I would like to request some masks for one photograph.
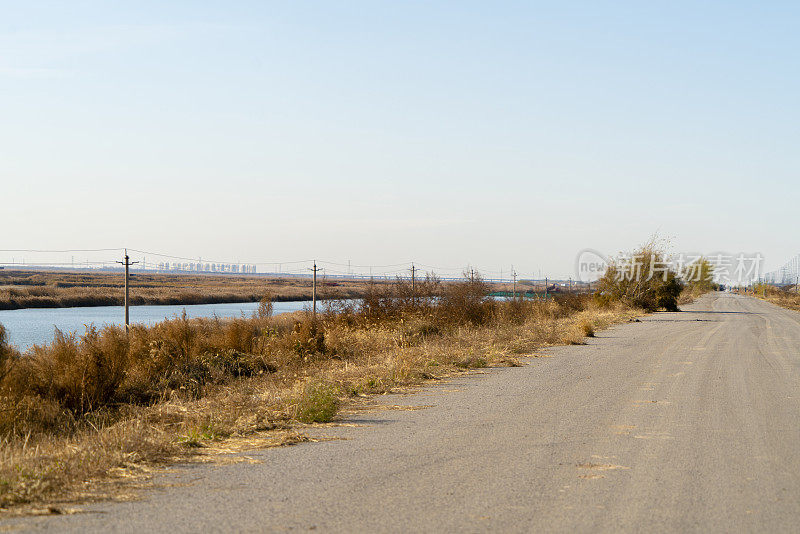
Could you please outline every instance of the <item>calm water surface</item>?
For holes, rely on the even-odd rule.
[[[66,333],[74,332],[79,335],[84,333],[87,325],[93,324],[98,327],[105,325],[122,325],[124,312],[121,306],[94,307],[0,310],[0,324],[4,325],[9,335],[9,343],[24,351],[34,344],[42,344],[52,341],[55,327]],[[179,316],[185,309],[188,317],[237,317],[243,314],[249,316],[258,309],[258,303],[226,303],[222,304],[132,306],[130,310],[130,323],[151,324]],[[274,314],[297,311],[311,306],[311,301],[297,301],[293,302],[274,302]]]

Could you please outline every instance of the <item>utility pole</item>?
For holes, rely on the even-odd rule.
[[[545,301],[547,300],[548,294],[548,281],[547,277],[545,277],[545,281],[544,296]]]
[[[412,261],[411,268],[411,285],[412,299],[412,303],[416,303],[415,290],[415,273],[416,269],[414,264]]]
[[[513,265],[512,268],[512,275],[513,279],[512,294],[512,299],[516,300],[516,284],[517,274],[515,270],[513,270]]]
[[[312,316],[314,323],[316,320],[316,301],[317,273],[320,269],[317,268],[315,260],[314,261],[313,267],[311,270],[313,271],[312,294]]]
[[[124,261],[121,262],[119,261],[115,263],[123,264],[125,269],[124,290],[125,291],[124,302],[124,325],[127,333],[129,326],[129,266],[140,262],[131,262],[127,253],[127,249],[125,249],[124,254]]]

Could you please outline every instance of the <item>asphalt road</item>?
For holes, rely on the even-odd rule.
[[[381,410],[353,418],[360,426],[320,430],[318,434],[347,438],[247,453],[261,463],[187,466],[157,481],[175,486],[151,491],[139,502],[93,505],[83,514],[2,521],[0,528],[86,532],[176,532],[320,530],[342,532],[625,531],[800,532],[800,315],[757,300],[730,294],[707,295],[681,313],[659,313],[600,333],[586,345],[554,348],[522,368],[499,369],[426,388],[421,394],[384,396],[384,403],[428,407],[415,410]]]

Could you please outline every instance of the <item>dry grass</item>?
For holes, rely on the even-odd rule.
[[[387,392],[475,368],[520,365],[519,358],[549,345],[582,343],[585,335],[639,313],[619,303],[600,308],[590,296],[570,296],[547,302],[522,300],[498,302],[485,298],[486,286],[479,280],[444,286],[429,278],[412,294],[402,281],[390,287],[370,287],[362,306],[332,304],[316,322],[304,312],[270,318],[267,313],[228,321],[178,318],[149,327],[135,327],[128,333],[116,328],[91,330],[81,337],[59,335],[50,345],[37,347],[22,357],[0,339],[0,363],[5,374],[0,383],[0,436],[4,442],[0,459],[0,507],[7,508],[39,503],[94,499],[110,493],[109,482],[148,465],[197,454],[224,440],[287,431],[298,424],[330,421],[341,407],[364,395]],[[291,433],[289,442],[300,438]]]
[[[764,284],[756,287],[752,293],[755,296],[784,308],[800,311],[800,294],[794,286],[782,289]]]
[[[276,301],[301,300],[311,299],[311,280],[307,278],[227,275],[147,274],[134,273],[131,277],[131,301],[132,305],[155,304],[196,304],[238,302],[257,302],[267,296]],[[124,296],[124,276],[120,273],[105,273],[24,271],[2,270],[0,274],[0,309],[41,308],[113,305],[122,305]],[[366,292],[369,282],[357,280],[338,280],[334,281],[319,281],[318,294],[319,298],[359,298]]]

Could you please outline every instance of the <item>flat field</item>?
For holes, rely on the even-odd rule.
[[[200,304],[234,302],[256,302],[268,296],[274,301],[306,300],[312,297],[312,282],[311,277],[236,275],[174,274],[140,273],[133,272],[130,279],[130,296],[132,305],[155,304]],[[122,305],[124,298],[124,274],[115,272],[39,271],[0,270],[0,309],[41,308]],[[330,280],[320,277],[318,281],[318,298],[357,298],[363,296],[370,281],[361,280]]]

